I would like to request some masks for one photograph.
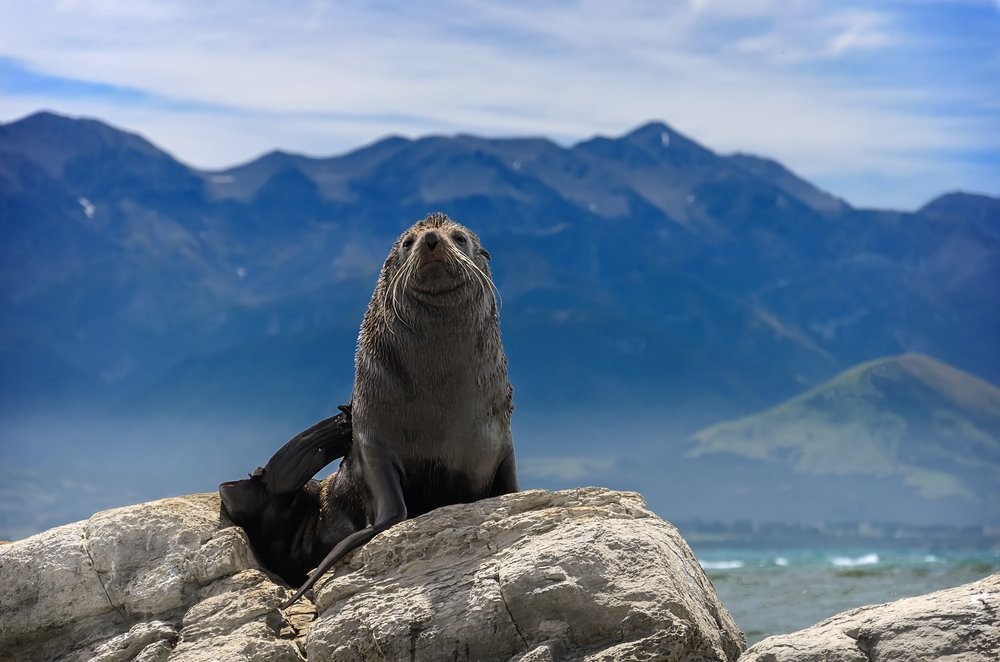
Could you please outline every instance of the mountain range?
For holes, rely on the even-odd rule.
[[[276,151],[223,171],[203,171],[183,164],[144,138],[101,122],[43,112],[0,126],[0,289],[1,432],[13,466],[32,472],[37,439],[67,435],[76,441],[44,446],[68,461],[88,449],[106,449],[117,429],[141,433],[154,421],[245,425],[243,446],[220,446],[212,469],[233,465],[237,474],[261,463],[278,444],[349,398],[355,335],[382,260],[397,233],[430,211],[443,211],[474,229],[492,254],[495,280],[503,299],[502,324],[517,406],[515,428],[527,478],[542,486],[561,482],[650,483],[647,457],[681,475],[697,464],[710,476],[725,461],[738,468],[784,453],[783,471],[806,477],[811,469],[783,442],[748,451],[711,425],[757,415],[872,360],[917,353],[976,382],[1000,383],[1000,198],[957,192],[941,195],[915,211],[858,209],[809,183],[773,160],[745,154],[719,155],[660,122],[648,123],[620,137],[597,137],[566,147],[543,138],[491,139],[472,136],[389,137],[338,157],[313,158]],[[921,463],[879,475],[903,481],[900,494],[965,503],[970,522],[992,518],[958,473],[954,493],[944,494],[915,477]],[[857,517],[920,518],[919,512],[880,511],[877,504]],[[57,420],[74,432],[40,431],[32,422]],[[682,515],[723,517],[722,505]],[[652,505],[670,516],[671,495]],[[142,457],[154,445],[134,439]],[[838,435],[821,442],[836,453]],[[926,443],[952,443],[935,433]]]

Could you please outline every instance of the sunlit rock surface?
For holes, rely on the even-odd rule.
[[[401,524],[380,535],[317,584],[314,603],[306,599],[283,611],[278,608],[293,592],[259,567],[243,533],[222,516],[217,495],[192,495],[116,509],[0,547],[0,660],[96,660],[100,662],[359,660],[678,660],[762,662],[874,662],[925,659],[977,662],[1000,659],[1000,575],[928,595],[849,611],[794,634],[770,637],[744,653],[744,640],[677,529],[650,513],[638,494],[586,488],[559,492],[529,491],[467,505],[449,506]]]
[[[367,545],[331,578],[319,584],[315,595],[320,614],[306,638],[308,659],[414,659],[547,660],[570,659],[633,660],[638,659],[735,660],[745,646],[742,635],[719,600],[692,553],[675,528],[648,511],[639,495],[591,488],[560,492],[530,491],[468,505],[443,508],[390,529]]]
[[[88,520],[56,528],[0,548],[0,576],[4,585],[0,595],[0,660],[97,660],[104,662],[133,660],[300,659],[292,628],[274,608],[291,593],[270,581],[258,568],[244,533],[221,518],[218,495],[202,494],[157,501],[98,513]],[[250,658],[236,654],[243,649],[261,651]]]
[[[740,662],[804,662],[818,660],[826,662],[885,662],[927,660],[939,660],[953,662],[994,662],[1000,659],[1000,574],[994,574],[982,580],[958,587],[880,605],[866,606],[836,615],[812,627],[786,635],[773,636],[756,644],[740,658]]]
[[[447,507],[404,523],[377,537],[316,587],[319,615],[307,599],[282,612],[277,606],[292,593],[259,569],[242,532],[220,516],[216,495],[194,495],[116,509],[0,547],[0,660],[76,660],[125,661],[409,659],[668,659],[735,660],[744,648],[743,638],[677,530],[648,511],[639,495],[596,489],[555,492],[531,491],[467,505]]]

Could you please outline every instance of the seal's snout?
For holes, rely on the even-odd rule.
[[[428,231],[424,236],[424,241],[430,251],[433,252],[438,244],[440,243],[440,238],[437,232],[433,231]]]

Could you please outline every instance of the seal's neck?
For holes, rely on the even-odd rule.
[[[395,336],[412,347],[431,351],[437,345],[453,346],[477,342],[482,331],[496,324],[492,311],[448,308],[437,308],[410,315],[404,314],[403,319],[393,319]]]
[[[392,315],[392,322],[396,328],[402,327],[408,329],[416,335],[429,337],[462,335],[466,330],[471,331],[495,323],[495,305],[492,299],[484,299],[479,291],[464,287],[462,291],[442,296],[430,296],[418,293],[407,293],[398,310],[399,316]]]

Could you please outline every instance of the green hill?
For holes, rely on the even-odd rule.
[[[974,501],[997,499],[1000,482],[1000,388],[925,355],[906,354],[861,364],[827,382],[760,414],[715,425],[695,434],[693,457],[724,453],[786,465],[795,473],[837,475],[862,475],[900,478],[924,498],[958,497]]]

